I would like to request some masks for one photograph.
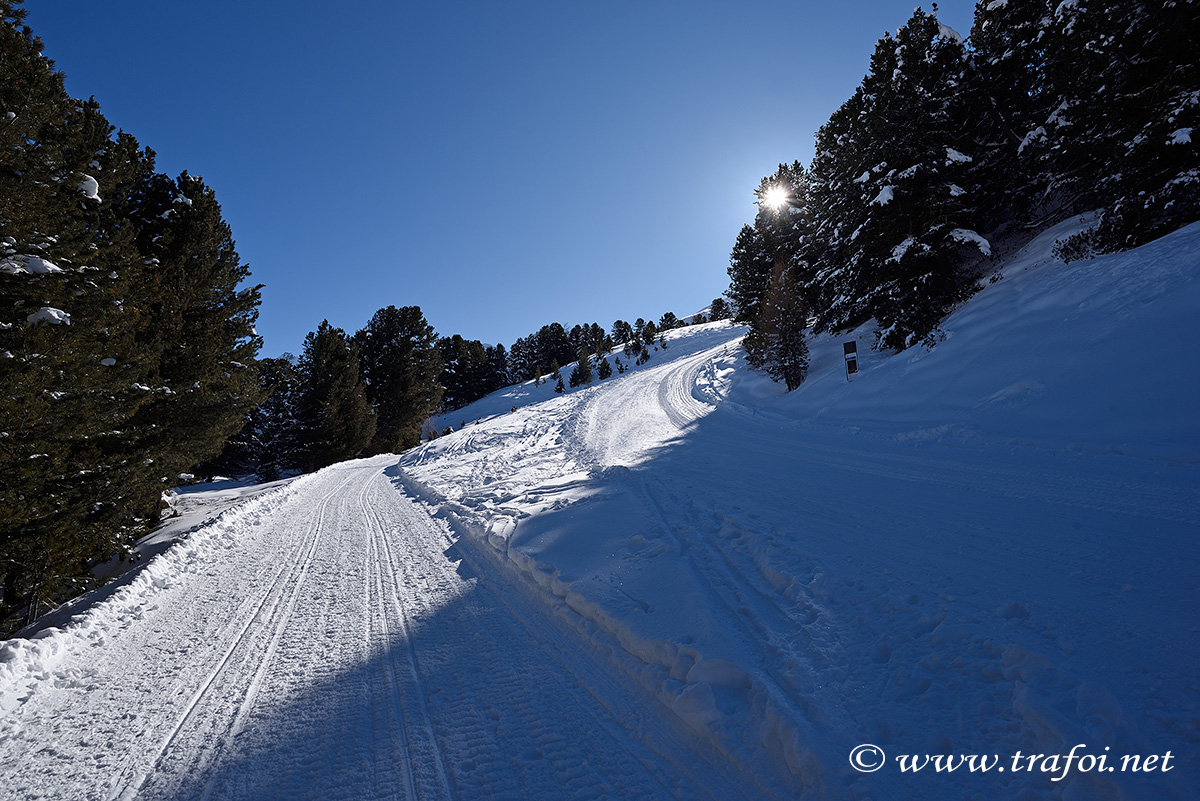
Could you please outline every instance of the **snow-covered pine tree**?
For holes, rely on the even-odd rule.
[[[156,364],[149,398],[138,411],[132,429],[139,433],[135,447],[155,460],[159,484],[218,454],[226,441],[244,425],[247,413],[261,402],[264,394],[253,368],[261,341],[254,329],[260,299],[259,286],[240,286],[249,276],[249,269],[241,261],[213,190],[186,171],[174,180],[153,171],[153,152],[134,153],[135,142],[123,142],[116,147],[131,163],[140,159],[133,185],[118,194],[129,199],[121,210],[137,223],[136,245],[144,267],[130,299],[142,313],[147,324],[141,329],[137,345],[140,357]]]
[[[112,130],[95,103],[69,99],[51,62],[41,55],[41,43],[23,23],[24,10],[9,2],[0,2],[0,153],[0,376],[0,581],[0,634],[35,618],[41,603],[66,584],[85,588],[93,562],[119,552],[144,531],[144,521],[152,512],[132,487],[146,483],[147,465],[124,451],[123,433],[144,400],[153,365],[139,359],[134,343],[140,316],[128,298],[141,266],[130,235],[106,224],[101,212],[106,195],[110,202],[114,170],[106,155]]]
[[[1047,180],[1038,152],[1038,141],[1046,135],[1043,127],[1060,101],[1052,100],[1046,81],[1049,38],[1046,33],[1057,3],[1049,0],[1025,0],[1021,2],[1001,2],[978,0],[970,38],[979,92],[978,114],[990,117],[989,136],[982,139],[975,151],[970,190],[982,215],[997,227],[1007,223],[1025,225],[1047,212]]]
[[[1067,47],[1083,47],[1099,76],[1092,81],[1100,86],[1095,96],[1083,97],[1074,108],[1079,124],[1089,136],[1081,145],[1094,159],[1097,153],[1108,157],[1108,163],[1093,166],[1099,177],[1086,205],[1105,209],[1095,235],[1095,246],[1104,252],[1134,247],[1200,218],[1200,100],[1200,3],[1133,0],[1106,8],[1073,7],[1069,18],[1065,9],[1058,30]]]
[[[438,382],[443,386],[442,408],[447,411],[461,408],[490,392],[489,363],[487,351],[479,340],[467,341],[460,334],[440,339],[439,350],[443,368]]]
[[[487,365],[487,370],[484,394],[488,394],[502,388],[509,386],[514,381],[510,378],[508,366],[508,355],[504,344],[486,347]]]
[[[758,211],[752,226],[744,226],[739,233],[730,257],[730,287],[725,294],[733,303],[733,314],[736,322],[752,324],[758,317],[761,301],[771,277],[775,262],[779,259],[796,264],[798,269],[809,264],[802,254],[804,249],[809,201],[807,172],[799,162],[780,164],[775,174],[763,178],[755,192],[758,199]]]
[[[259,298],[257,288],[236,289],[249,272],[241,265],[210,189],[184,174],[177,184],[153,172],[153,154],[124,133],[112,141],[112,129],[93,102],[71,100],[13,3],[0,3],[0,103],[6,119],[0,130],[0,149],[6,154],[0,172],[0,216],[3,226],[2,307],[19,321],[5,320],[0,338],[6,394],[1,402],[4,428],[0,494],[19,486],[17,504],[3,502],[10,530],[1,538],[22,553],[1,557],[6,609],[15,598],[37,601],[54,579],[85,575],[90,564],[122,551],[157,516],[163,483],[217,452],[261,397],[252,366],[259,340],[252,330]],[[16,484],[9,475],[12,458],[29,446],[35,447]]]
[[[266,400],[249,415],[256,447],[256,475],[261,482],[277,480],[285,470],[299,467],[297,412],[301,387],[299,370],[287,356],[275,359],[261,359],[258,364],[260,380],[270,393]]]
[[[516,340],[508,351],[508,374],[511,381],[523,381],[537,378],[541,375],[540,368],[546,362],[539,362],[534,337],[530,335]]]
[[[971,88],[976,85],[962,38],[919,8],[895,37],[885,36],[877,44],[869,72],[854,95],[819,132],[813,191],[819,227],[815,239],[833,243],[817,273],[823,300],[822,327],[844,328],[873,316],[879,325],[878,346],[901,350],[930,335],[944,315],[972,291],[975,268],[990,252],[989,242],[975,230],[981,225],[969,191],[964,189],[979,122]]]
[[[537,333],[533,335],[536,348],[536,362],[542,364],[546,364],[556,360],[560,365],[574,361],[577,348],[572,342],[565,328],[559,323],[552,323],[542,327]]]
[[[772,261],[769,254],[763,233],[755,226],[747,224],[742,227],[737,236],[730,258],[730,265],[727,271],[730,278],[730,286],[726,293],[733,306],[733,318],[735,322],[748,323],[757,316],[762,295],[769,278]]]

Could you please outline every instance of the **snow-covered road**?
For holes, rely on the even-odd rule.
[[[745,792],[718,769],[707,768],[711,755],[636,684],[615,680],[597,665],[597,658],[564,632],[468,544],[455,546],[445,523],[431,518],[395,481],[394,456],[336,466],[250,503],[179,546],[77,626],[8,649],[0,730],[0,797],[8,799],[519,798],[736,798]]]
[[[1200,631],[1200,430],[1195,413],[1200,366],[1161,347],[1191,327],[1200,301],[1200,225],[1137,250],[1066,266],[1051,257],[1053,236],[1037,241],[1005,267],[1006,276],[948,319],[944,343],[883,358],[859,335],[860,377],[846,382],[839,338],[813,337],[810,379],[790,396],[744,367],[737,328],[721,322],[673,331],[648,363],[564,394],[530,383],[501,391],[439,422],[459,430],[404,454],[341,464],[260,495],[192,533],[64,628],[0,645],[0,799],[516,798],[911,799],[1195,799],[1200,791]],[[901,770],[902,755],[991,757],[1008,770]],[[889,755],[878,771],[857,771],[848,757],[865,743]],[[1094,768],[1062,771],[1052,757],[1088,753]],[[1039,754],[1037,767],[1008,760]]]

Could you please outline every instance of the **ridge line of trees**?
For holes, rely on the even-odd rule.
[[[440,432],[425,427],[432,417],[462,408],[493,392],[516,383],[554,381],[557,392],[612,377],[615,368],[607,357],[619,349],[638,365],[650,360],[652,352],[666,347],[664,332],[688,324],[669,311],[657,320],[614,321],[611,334],[597,323],[567,327],[553,322],[514,342],[511,348],[464,339],[461,335],[438,337],[418,306],[388,306],[375,313],[364,328],[351,335],[325,321],[306,337],[301,355],[259,360],[257,366],[265,401],[245,414],[243,428],[229,439],[220,455],[199,466],[202,475],[255,473],[261,481],[275,480],[288,471],[310,471],[353,457],[403,451]],[[693,315],[692,324],[728,318],[729,305],[719,297],[705,314]],[[575,364],[565,383],[559,365]],[[616,373],[628,369],[616,356]]]

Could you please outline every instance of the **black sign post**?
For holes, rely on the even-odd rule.
[[[844,342],[844,355],[846,366],[847,380],[851,382],[858,373],[857,358],[856,341]]]

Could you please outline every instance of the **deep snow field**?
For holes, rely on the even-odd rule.
[[[871,351],[871,329],[810,339],[810,379],[793,394],[747,370],[738,345],[744,329],[721,322],[675,330],[647,364],[556,396],[551,384],[513,386],[439,420],[456,431],[402,455],[348,462],[255,496],[193,531],[111,592],[34,638],[0,644],[0,798],[428,798],[1189,799],[1200,797],[1198,558],[1200,526],[1200,365],[1187,340],[1200,305],[1200,223],[1131,252],[1063,265],[1050,252],[1080,221],[1049,231],[999,267],[1001,276],[945,321],[943,342],[893,355]],[[847,382],[841,343],[857,338],[860,374]],[[985,757],[947,772],[942,755]]]

